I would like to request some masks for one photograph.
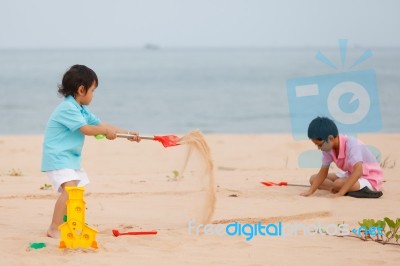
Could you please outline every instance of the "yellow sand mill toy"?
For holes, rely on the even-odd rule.
[[[82,187],[66,187],[66,190],[69,196],[69,198],[66,204],[67,206],[67,213],[66,220],[64,216],[64,223],[58,227],[61,232],[61,240],[59,246],[61,248],[98,248],[96,239],[96,235],[98,231],[91,227],[85,224],[85,201],[83,200],[84,188]]]

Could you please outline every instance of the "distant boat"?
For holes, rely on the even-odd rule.
[[[154,44],[148,43],[144,45],[144,49],[149,50],[159,50],[160,48],[159,46]]]

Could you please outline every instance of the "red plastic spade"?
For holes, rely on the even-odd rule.
[[[153,235],[157,234],[157,231],[144,231],[128,232],[122,233],[117,230],[118,229],[113,229],[112,231],[114,236],[116,237],[124,235]]]
[[[154,136],[152,137],[140,136],[141,139],[152,140],[159,141],[165,148],[170,147],[180,145],[179,142],[180,138],[178,136],[172,135],[167,135],[163,136]],[[126,134],[122,134],[118,133],[117,136],[117,137],[126,138],[130,138],[134,135]]]
[[[272,182],[261,182],[263,185],[268,186],[296,186],[305,187],[309,187],[309,185],[292,184],[290,184],[286,183],[288,182],[283,181],[278,183]]]
[[[154,135],[153,140],[159,141],[165,147],[169,147],[173,146],[180,145],[179,142],[180,138],[174,135],[168,135],[164,136],[155,136]],[[143,138],[142,136],[141,138]]]
[[[180,142],[180,138],[178,136],[172,135],[166,135],[164,136],[156,136],[150,137],[144,136],[140,136],[141,139],[149,140],[153,140],[158,141],[165,147],[170,147],[180,145],[179,140]],[[117,137],[124,138],[130,138],[134,136],[130,134],[128,134],[116,133]],[[96,135],[95,138],[98,139],[102,139],[106,137],[103,135]]]

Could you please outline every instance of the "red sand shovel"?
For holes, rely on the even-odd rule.
[[[163,146],[167,148],[168,147],[180,145],[179,142],[180,138],[178,136],[172,135],[166,135],[164,136],[154,136],[152,137],[140,136],[141,139],[152,140],[159,141]],[[116,133],[117,137],[124,138],[130,138],[134,136],[130,134],[126,134]]]
[[[165,148],[175,146],[180,145],[179,140],[181,139],[177,136],[173,135],[167,135],[163,136],[156,136],[150,137],[144,136],[140,136],[141,139],[159,141]],[[130,138],[134,136],[135,135],[128,134],[116,133],[117,137],[122,138]],[[96,135],[95,138],[97,139],[101,139],[105,137],[104,135]]]
[[[293,184],[288,184],[287,182],[283,181],[278,183],[272,182],[262,182],[260,183],[266,186],[293,186],[306,187],[310,187],[309,185]]]
[[[117,230],[118,229],[113,229],[112,232],[115,237],[121,236],[124,235],[153,235],[157,234],[157,231],[140,231],[128,232],[122,233]]]

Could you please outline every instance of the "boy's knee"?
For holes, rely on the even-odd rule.
[[[335,179],[337,180],[333,181],[333,188],[336,190],[338,190],[344,185],[345,181],[346,180],[340,179]]]
[[[79,181],[77,180],[71,180],[73,181],[68,181],[66,182],[61,184],[62,189],[65,190],[65,187],[76,187],[78,185]]]
[[[311,176],[309,180],[309,182],[311,185],[314,181],[317,175],[318,174],[315,174]]]

